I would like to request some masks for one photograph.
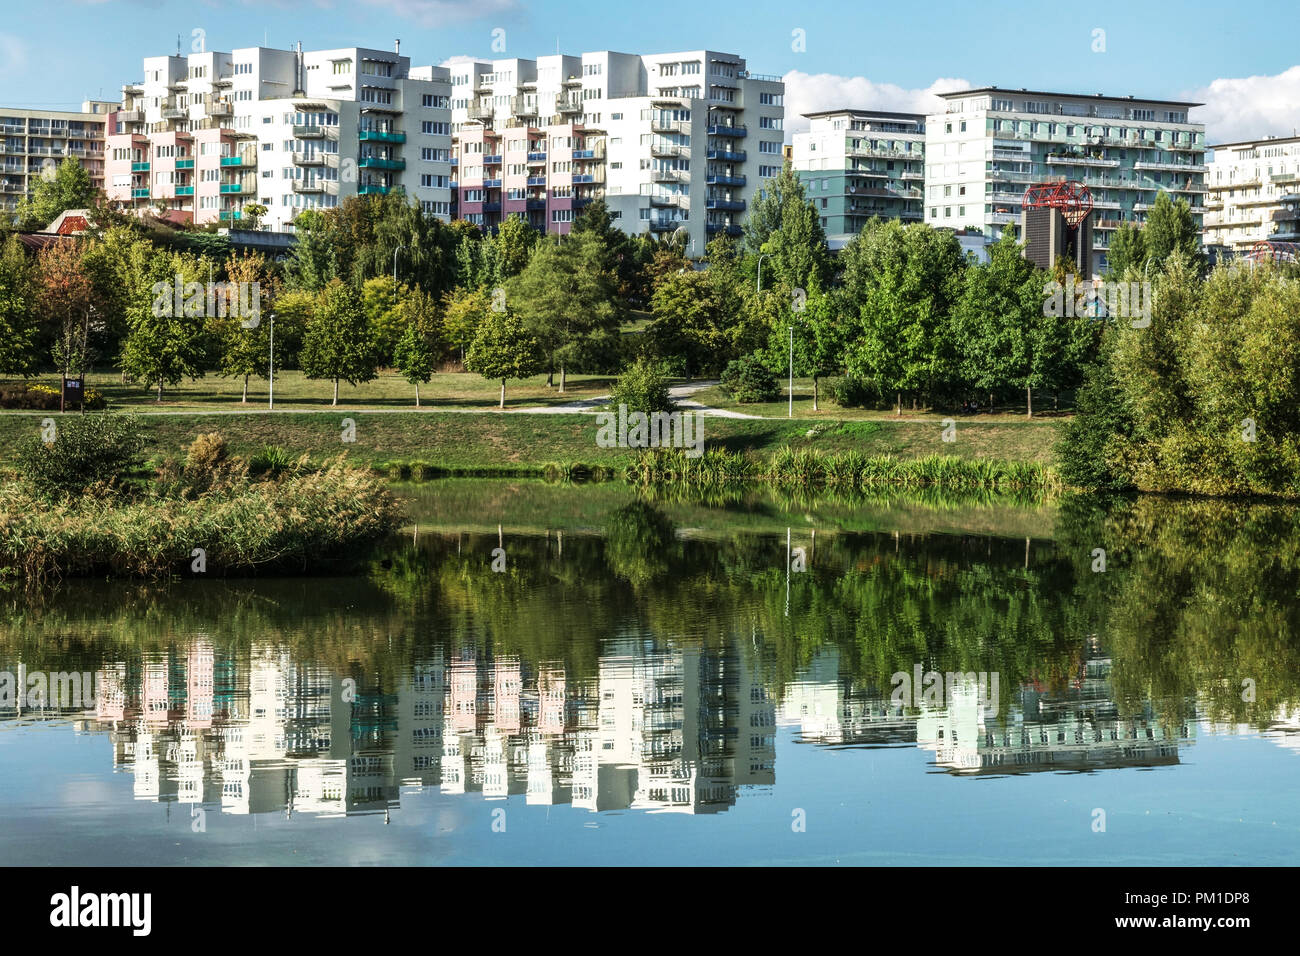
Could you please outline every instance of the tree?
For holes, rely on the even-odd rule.
[[[88,334],[93,297],[93,284],[82,263],[82,244],[78,242],[59,242],[46,247],[38,256],[40,279],[40,308],[53,327],[52,359],[64,378],[74,371],[82,371],[90,363]]]
[[[500,407],[504,410],[507,379],[522,379],[539,373],[544,366],[544,356],[541,344],[527,329],[520,318],[508,312],[490,312],[480,327],[468,351],[465,364],[468,370],[479,374],[488,379],[500,379]]]
[[[1124,222],[1112,235],[1107,252],[1108,269],[1111,276],[1116,279],[1121,279],[1131,267],[1141,269],[1147,259],[1146,244],[1143,231],[1136,223]]]
[[[543,346],[560,372],[559,393],[565,392],[567,367],[580,358],[584,345],[595,335],[616,333],[620,323],[620,311],[615,296],[615,278],[607,269],[606,250],[593,232],[581,232],[558,243],[546,242],[538,246],[526,268],[510,286],[508,291],[511,307]]]
[[[415,387],[415,406],[420,407],[419,384],[430,382],[437,357],[436,339],[438,331],[432,299],[417,290],[404,300],[401,309],[404,328],[395,348],[394,360],[398,369],[406,380]]]
[[[164,386],[178,384],[183,377],[198,378],[203,374],[207,355],[204,313],[206,305],[203,296],[185,297],[177,309],[172,286],[178,280],[184,288],[198,282],[197,261],[178,256],[156,254],[150,260],[144,281],[134,290],[127,314],[128,334],[122,348],[121,363],[124,374],[141,384],[157,386],[157,401],[161,402]]]
[[[55,170],[48,167],[35,182],[30,201],[25,199],[19,204],[18,219],[25,227],[47,226],[62,213],[68,210],[89,208],[95,203],[98,193],[87,171],[75,158],[66,157]]]
[[[309,379],[330,379],[333,383],[332,405],[337,406],[340,379],[354,386],[374,379],[377,374],[376,350],[370,328],[359,296],[351,287],[336,279],[325,288],[320,305],[306,328],[300,359],[302,370]]]
[[[720,370],[732,356],[726,332],[718,320],[723,311],[707,273],[684,267],[681,271],[670,273],[657,282],[651,300],[654,319],[645,332],[647,342],[652,353],[663,359],[676,359],[683,364],[686,379],[703,370]]]
[[[1147,255],[1161,265],[1175,252],[1181,252],[1190,258],[1200,267],[1199,233],[1188,202],[1183,197],[1174,202],[1167,192],[1161,191],[1157,196],[1149,213],[1143,231]]]
[[[449,347],[458,350],[461,362],[465,362],[466,350],[475,337],[480,327],[492,312],[493,300],[492,294],[486,288],[458,288],[446,294],[443,299],[443,338]]]
[[[31,269],[17,237],[11,235],[0,250],[0,373],[27,375],[36,369],[36,338],[38,329],[36,305],[36,289]]]
[[[531,226],[522,215],[509,215],[501,224],[496,234],[489,242],[495,252],[495,275],[492,280],[496,283],[503,283],[521,274],[527,266],[534,249],[542,238],[542,234]]]
[[[269,211],[266,205],[259,203],[251,202],[245,204],[242,211],[242,224],[249,230],[260,230],[262,221]]]
[[[819,411],[819,385],[822,378],[842,370],[845,341],[845,324],[842,320],[845,308],[839,295],[815,293],[808,298],[803,312],[789,311],[788,319],[793,325],[793,370],[796,375],[811,377],[813,385],[813,411]],[[771,350],[778,356],[788,353],[791,340],[790,329],[777,325],[772,327]]]
[[[393,361],[394,349],[403,332],[404,326],[401,304],[410,293],[407,288],[395,282],[391,276],[386,275],[366,280],[361,287],[361,302],[370,326],[376,349],[377,359],[381,364],[390,365]]]
[[[285,263],[285,274],[291,288],[318,293],[333,279],[339,276],[338,259],[330,235],[329,222],[320,211],[308,209],[302,212],[294,220],[296,240]]]

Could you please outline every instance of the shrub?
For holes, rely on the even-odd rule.
[[[38,383],[34,384],[21,383],[0,386],[0,408],[11,409],[57,411],[60,406],[60,392],[58,387]],[[85,391],[85,409],[90,410],[101,410],[107,407],[107,400],[98,390],[88,387]],[[79,407],[75,402],[73,408]]]
[[[276,476],[294,467],[297,461],[289,451],[279,446],[267,445],[254,455],[249,464],[249,473],[255,475],[265,475]]]
[[[34,434],[20,444],[17,454],[20,473],[37,495],[47,498],[62,498],[91,490],[112,487],[133,468],[139,465],[143,439],[139,422],[133,417],[94,415],[61,417],[56,423],[53,441],[47,443],[41,433]]]
[[[721,377],[721,387],[738,403],[755,403],[773,401],[781,394],[773,374],[756,355],[748,355],[732,361],[726,367]]]
[[[835,380],[831,389],[833,401],[842,408],[873,408],[886,407],[879,390],[875,386],[860,379],[847,376]]]
[[[225,440],[217,431],[198,435],[188,449],[185,469],[192,475],[208,474],[218,469],[229,456]]]
[[[649,413],[672,410],[674,405],[668,393],[667,376],[659,364],[643,358],[632,365],[617,379],[610,396],[610,405],[616,408],[620,405],[626,405],[629,411]]]

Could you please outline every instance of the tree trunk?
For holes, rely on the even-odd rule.
[[[501,381],[499,409],[504,409],[505,398],[506,380],[504,377]]]
[[[415,406],[419,409],[420,405],[419,385],[418,382],[414,384],[415,390]]]
[[[896,417],[901,417],[901,391],[896,393],[897,402],[896,407]]]
[[[548,372],[547,387],[554,387],[554,368],[551,368]]]
[[[157,386],[157,396],[156,400],[159,404],[162,400],[163,390],[163,381],[160,379]]]
[[[336,377],[333,381],[333,392],[332,405],[337,407],[338,397],[339,381]]]
[[[989,392],[989,400],[988,413],[992,415],[993,409],[993,393]]]
[[[561,363],[560,370],[560,376],[559,393],[564,395],[566,388],[566,371],[565,366]]]
[[[1032,398],[1032,387],[1027,386],[1026,393],[1027,391],[1027,417],[1032,417],[1033,413]]]
[[[818,378],[815,374],[812,378],[813,388],[813,408],[814,412],[818,411]]]
[[[248,386],[249,376],[246,374],[243,379],[243,388],[241,401],[242,405],[247,403],[248,395]]]

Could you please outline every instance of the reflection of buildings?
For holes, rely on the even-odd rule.
[[[300,812],[326,816],[386,812],[399,805],[400,788],[438,785],[447,793],[479,792],[489,800],[522,794],[529,803],[562,804],[593,810],[637,808],[649,811],[714,812],[734,804],[740,786],[774,783],[775,712],[771,697],[734,649],[661,648],[641,638],[613,641],[593,677],[575,681],[559,663],[534,667],[469,646],[446,660],[439,654],[419,660],[390,687],[375,686],[359,676],[337,676],[317,664],[296,663],[286,649],[262,643],[235,657],[220,653],[201,637],[186,649],[103,666],[93,676],[100,691],[90,707],[59,710],[48,705],[0,717],[73,720],[80,731],[106,733],[112,743],[115,767],[131,774],[137,800],[219,804],[224,813]]]
[[[935,765],[957,773],[998,773],[1069,769],[1090,770],[1131,766],[1149,767],[1179,763],[1179,747],[1192,744],[1192,725],[1166,726],[1148,709],[1141,715],[1121,717],[1110,696],[1109,659],[1092,658],[1067,692],[1049,692],[1027,685],[1009,690],[1010,698],[1001,717],[980,699],[974,683],[956,683],[947,707],[921,706],[909,712],[890,702],[890,690],[855,687],[852,681],[839,678],[838,653],[832,649],[817,654],[802,680],[793,684],[781,707],[783,720],[800,726],[804,739],[823,744],[889,745],[913,742],[935,754]]]

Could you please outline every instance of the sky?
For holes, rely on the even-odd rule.
[[[939,107],[936,92],[983,86],[1180,99],[1206,103],[1191,119],[1206,123],[1209,143],[1291,134],[1300,126],[1300,50],[1294,42],[1300,11],[1294,0],[1257,0],[1236,9],[1206,0],[1098,0],[1086,5],[997,2],[825,0],[657,0],[630,4],[604,0],[43,0],[0,0],[0,105],[74,109],[86,98],[117,98],[123,83],[141,79],[141,58],[199,47],[222,51],[251,46],[326,48],[352,45],[391,49],[396,38],[414,66],[439,63],[455,56],[534,56],[608,49],[638,54],[704,48],[743,55],[752,72],[786,77],[787,135],[807,126],[799,114],[818,109],[849,107],[925,112]]]

